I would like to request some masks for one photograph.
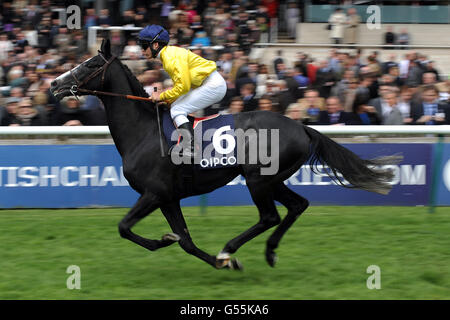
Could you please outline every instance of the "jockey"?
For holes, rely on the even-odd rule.
[[[190,157],[194,157],[194,130],[186,115],[207,107],[222,100],[225,95],[227,89],[226,82],[217,70],[216,63],[201,57],[184,48],[168,45],[169,39],[169,33],[162,27],[158,25],[149,25],[139,32],[138,40],[144,54],[147,59],[159,58],[162,62],[164,68],[171,78],[173,82],[173,88],[161,93],[155,92],[151,93],[153,102],[164,101],[170,104],[170,112],[172,120],[178,129],[184,129],[182,146],[183,150],[183,154]]]

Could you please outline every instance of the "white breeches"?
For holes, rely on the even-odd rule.
[[[205,79],[200,87],[196,88],[181,96],[172,103],[170,110],[171,117],[175,123],[177,127],[188,121],[187,115],[194,112],[207,107],[222,100],[226,93],[227,89],[226,82],[219,72],[214,71]]]

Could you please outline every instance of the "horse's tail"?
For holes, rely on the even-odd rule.
[[[356,188],[382,194],[388,194],[392,187],[389,183],[393,177],[393,171],[384,169],[377,168],[374,166],[395,164],[401,161],[403,157],[399,155],[388,156],[367,160],[362,159],[352,152],[326,136],[311,128],[304,126],[305,130],[311,140],[310,166],[313,172],[318,172],[317,165],[327,165],[330,170],[326,170],[327,175],[339,185],[349,188]]]

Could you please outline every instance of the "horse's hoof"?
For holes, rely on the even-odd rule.
[[[162,236],[162,238],[163,241],[170,241],[177,242],[181,239],[180,236],[174,233],[168,233]]]
[[[275,267],[276,261],[277,263],[278,258],[275,252],[273,251],[269,252],[266,252],[266,259],[268,263],[271,267]]]
[[[237,258],[232,258],[229,265],[229,268],[234,270],[243,271],[243,266]]]
[[[220,252],[216,257],[216,268],[219,269],[227,267],[229,265],[231,258],[229,254],[225,252]]]
[[[227,269],[238,270],[242,271],[243,270],[243,266],[238,259],[234,258],[230,258],[232,257],[228,253],[224,252],[221,252],[217,255],[216,260],[216,268],[219,269],[225,268]]]

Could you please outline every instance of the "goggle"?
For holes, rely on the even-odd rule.
[[[139,40],[139,44],[141,48],[145,51],[146,50],[150,47],[151,43],[148,41]]]

